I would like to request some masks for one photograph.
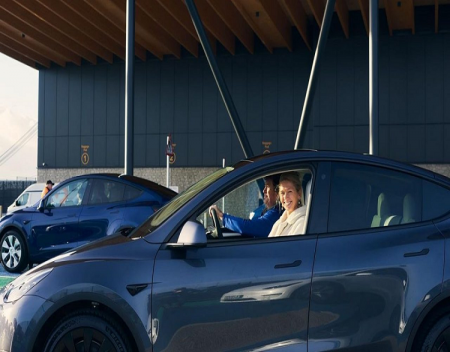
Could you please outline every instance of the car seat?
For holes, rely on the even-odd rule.
[[[403,202],[403,216],[401,220],[401,224],[403,224],[412,223],[416,221],[415,218],[415,201],[412,195],[408,193],[408,194],[405,195]]]
[[[388,217],[390,216],[390,208],[388,199],[385,193],[380,193],[378,197],[377,214],[373,216],[373,221],[372,219],[371,227],[376,227],[385,226],[385,222]]]

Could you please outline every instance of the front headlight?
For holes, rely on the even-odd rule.
[[[31,289],[48,275],[54,268],[48,268],[29,275],[24,275],[19,277],[6,286],[5,289],[6,292],[2,300],[6,303],[10,303],[15,301],[19,299],[24,295]]]

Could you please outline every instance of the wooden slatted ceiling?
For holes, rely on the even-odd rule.
[[[83,61],[93,64],[103,61],[112,63],[115,58],[124,60],[126,47],[126,0],[7,0],[0,2],[0,52],[32,67],[65,66],[69,63],[81,65]],[[293,31],[298,31],[308,49],[312,50],[310,27],[312,20],[321,26],[326,0],[194,0],[214,51],[218,42],[229,52],[234,55],[236,50],[236,41],[240,41],[249,53],[254,53],[255,38],[259,39],[271,54],[276,47],[293,50],[292,38]],[[182,48],[195,57],[199,56],[199,40],[185,4],[184,0],[136,0],[136,22],[135,55],[144,62],[150,55],[162,60],[165,56],[182,57]],[[390,34],[400,29],[415,32],[414,14],[416,6],[435,6],[435,31],[438,32],[439,5],[450,4],[450,0],[380,0],[380,8],[385,10]],[[345,36],[350,38],[349,11],[356,11],[361,14],[367,33],[369,29],[369,0],[336,0],[335,10]]]

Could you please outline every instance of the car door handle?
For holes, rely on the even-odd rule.
[[[278,264],[273,267],[276,269],[287,268],[292,267],[296,267],[301,265],[302,261],[300,260],[295,260],[294,262],[290,263]]]
[[[429,253],[429,249],[427,248],[424,249],[419,252],[414,252],[406,253],[405,252],[404,257],[410,257],[426,255]]]

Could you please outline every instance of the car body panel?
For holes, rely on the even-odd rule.
[[[83,246],[54,258],[24,274],[29,275],[45,269],[53,268],[47,279],[39,283],[26,294],[27,299],[21,299],[12,303],[0,302],[0,327],[9,322],[10,316],[23,317],[23,330],[15,330],[11,338],[17,348],[11,351],[32,351],[37,340],[39,331],[50,317],[65,306],[78,301],[98,302],[108,307],[122,318],[138,343],[139,351],[151,351],[151,334],[146,333],[151,330],[151,286],[154,258],[159,246],[149,244],[142,240],[133,241],[121,235],[113,235]],[[127,289],[127,285],[146,284],[146,288],[133,297]],[[40,304],[27,305],[29,297],[38,297]],[[109,276],[103,275],[107,272],[114,272],[117,280],[111,280]],[[115,251],[116,246],[120,246],[121,254],[117,257]],[[0,292],[0,296],[3,297],[5,287]],[[24,341],[23,334],[29,337]]]
[[[30,256],[34,260],[41,261],[46,260],[71,248],[77,247],[80,239],[79,217],[83,207],[63,207],[46,209],[36,214],[29,224],[30,232],[29,231],[28,241],[30,249]]]
[[[420,226],[416,225],[394,229],[373,229],[337,235],[319,235],[312,286],[309,340],[309,351],[349,350],[356,347],[366,350],[404,351],[414,320],[410,318],[417,316],[427,303],[439,295],[441,290],[444,260],[444,238],[430,221]],[[419,253],[424,249],[429,250],[426,255],[407,256],[412,253]]]
[[[154,352],[163,350],[206,351],[235,350],[255,348],[271,343],[278,343],[292,339],[300,341],[297,345],[298,351],[306,351],[308,310],[311,275],[316,243],[316,236],[305,236],[283,241],[253,241],[212,245],[205,248],[160,249],[156,260],[154,277],[153,316],[158,320],[159,332],[154,347]],[[244,297],[244,291],[253,292]],[[189,339],[189,344],[185,344],[185,339]]]
[[[81,300],[95,301],[113,311],[127,326],[140,351],[158,351],[174,349],[182,346],[183,350],[324,351],[409,351],[417,331],[429,312],[447,301],[450,296],[449,248],[450,222],[449,213],[440,218],[395,226],[330,232],[329,219],[332,213],[330,184],[332,164],[338,161],[350,162],[355,165],[372,165],[384,170],[393,170],[450,188],[450,180],[419,168],[376,157],[337,152],[296,151],[258,157],[236,164],[234,171],[227,173],[176,208],[177,199],[159,213],[151,217],[127,237],[116,235],[106,237],[64,254],[33,269],[30,273],[52,267],[53,271],[13,305],[0,300],[0,336],[12,333],[12,344],[25,336],[28,341],[35,341],[48,318],[62,306]],[[230,191],[267,173],[291,170],[307,165],[313,172],[312,197],[307,235],[275,238],[249,239],[237,238],[203,241],[186,246],[178,243],[178,236],[186,221],[193,222],[199,214]],[[44,315],[34,315],[33,322],[24,332],[2,324],[6,314],[18,319],[17,326],[24,326],[30,317],[14,311],[13,307],[26,307],[31,313],[43,309]],[[161,224],[152,227],[152,221],[167,209],[172,210]],[[127,286],[143,284],[146,288],[134,295],[127,290]],[[29,298],[39,296],[45,303]]]

